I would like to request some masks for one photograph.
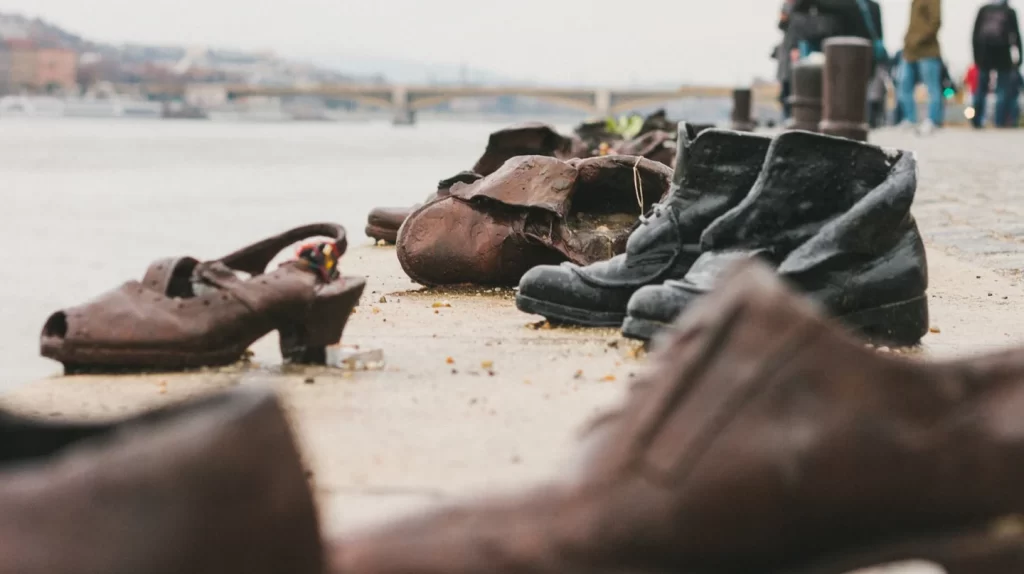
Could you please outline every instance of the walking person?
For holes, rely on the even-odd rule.
[[[791,30],[791,16],[796,0],[784,0],[780,12],[778,27],[783,33],[783,41],[777,46],[774,56],[778,65],[777,78],[780,84],[780,102],[783,112],[783,121],[789,121],[791,114],[791,107],[788,99],[791,94],[791,83],[792,65],[797,56],[796,49],[796,29]]]
[[[943,124],[944,105],[942,91],[943,66],[938,36],[941,25],[941,0],[912,0],[910,22],[904,43],[899,99],[905,121],[912,125],[917,123],[917,108],[915,98],[915,85],[919,81],[927,87],[929,101],[928,116],[917,129],[920,134],[927,135]]]
[[[974,95],[974,103],[975,115],[973,121],[974,127],[980,128],[984,125],[991,75],[996,74],[996,105],[994,123],[997,127],[1008,127],[1014,118],[1016,106],[1012,99],[1019,97],[1019,71],[1022,49],[1022,42],[1017,13],[1009,4],[1008,0],[997,0],[981,7],[976,18],[972,40],[975,64],[979,73],[979,80]]]

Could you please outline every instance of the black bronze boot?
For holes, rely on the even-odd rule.
[[[611,259],[582,267],[571,264],[535,267],[523,276],[516,302],[521,311],[542,315],[553,321],[591,326],[621,326],[629,299],[636,290],[646,285],[659,284],[668,279],[683,277],[699,253],[698,244],[702,231],[714,220],[736,205],[747,194],[757,177],[771,141],[766,137],[719,130],[704,131],[698,137],[693,126],[680,122],[675,175],[667,199],[643,218],[628,239],[626,252]]]
[[[641,289],[631,298],[622,331],[626,336],[645,340],[673,321],[690,302],[714,287],[723,269],[734,260],[757,257],[775,266],[779,274],[822,304],[836,317],[873,341],[902,345],[916,344],[928,329],[926,256],[923,243],[910,210],[916,188],[916,160],[911,153],[890,150],[850,140],[803,132],[789,132],[775,138],[759,179],[746,199],[707,228],[701,239],[701,255],[683,279]]]

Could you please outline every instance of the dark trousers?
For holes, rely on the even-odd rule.
[[[784,121],[790,119],[792,111],[792,107],[789,101],[792,91],[791,81],[781,82],[780,91],[780,102],[782,109],[783,119]]]
[[[1001,69],[995,70],[988,68],[979,70],[979,80],[973,103],[975,111],[973,122],[975,127],[982,127],[985,123],[985,116],[990,86],[991,75],[994,71],[996,75],[996,101],[994,123],[997,127],[1007,127],[1012,125],[1016,107],[1015,102],[1019,97],[1020,90],[1019,81],[1019,72],[1015,69]]]

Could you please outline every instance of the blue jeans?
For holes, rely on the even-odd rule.
[[[899,98],[903,113],[904,120],[913,123],[917,123],[917,105],[914,97],[915,87],[918,81],[924,84],[928,90],[929,100],[929,117],[933,124],[940,127],[943,123],[944,109],[942,98],[942,61],[938,58],[927,58],[913,62],[903,61],[901,67],[901,80],[899,88]]]
[[[1019,89],[1017,85],[1018,78],[1016,69],[999,70],[979,69],[979,80],[973,103],[975,114],[973,121],[976,128],[984,126],[991,73],[995,71],[997,77],[996,86],[996,104],[994,124],[998,127],[1005,127],[1013,125],[1013,118],[1015,110],[1014,99],[1019,96]]]

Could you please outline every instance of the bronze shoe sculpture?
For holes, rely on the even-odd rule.
[[[808,295],[825,305],[834,316],[860,331],[867,340],[885,345],[913,346],[928,332],[928,269],[925,247],[911,210],[917,187],[917,163],[914,153],[883,148],[846,139],[790,130],[774,138],[761,172],[745,199],[708,226],[701,235],[700,254],[685,276],[637,289],[629,301],[622,332],[628,337],[647,340],[678,317],[685,307],[715,288],[719,274],[734,260],[755,257],[775,265],[779,273]]]
[[[329,553],[333,574],[436,574],[596,572],[675,572],[691,574],[842,574],[861,568],[907,560],[926,560],[939,564],[950,574],[1001,574],[1024,571],[1024,500],[1020,495],[1024,472],[1024,350],[950,362],[915,361],[870,350],[829,320],[815,302],[795,296],[770,269],[750,260],[726,275],[722,286],[685,313],[672,330],[664,332],[652,370],[620,409],[591,428],[581,463],[572,477],[524,494],[467,503],[338,540]]]
[[[618,143],[613,148],[615,154],[643,157],[663,164],[674,169],[676,150],[675,134],[664,131],[656,130],[628,141]]]
[[[376,207],[369,213],[367,225],[365,231],[366,235],[376,240],[391,244],[396,244],[398,232],[404,222],[412,212],[419,208],[423,204],[416,204],[409,207]],[[471,183],[484,177],[472,171],[463,171],[450,178],[440,181],[436,191],[426,198],[426,203],[447,196],[452,185],[456,183]]]
[[[164,408],[113,424],[36,421],[0,410],[0,574],[321,574],[323,557],[316,509],[295,442],[281,407],[270,392],[244,390]]]
[[[162,259],[151,264],[142,281],[131,281],[83,305],[56,312],[46,321],[41,334],[41,355],[64,363],[66,372],[167,369],[179,369],[230,364],[240,359],[251,344],[273,330],[279,331],[282,356],[287,362],[324,363],[326,347],[338,343],[349,317],[365,286],[364,278],[341,276],[337,265],[347,246],[345,231],[340,225],[324,223],[304,226],[264,240],[213,261],[200,262],[192,257]],[[305,246],[297,258],[268,273],[265,268],[282,250],[301,240],[325,236],[329,241]],[[250,274],[249,278],[239,277],[239,273]]]
[[[536,122],[528,122],[501,129],[491,134],[484,152],[471,169],[441,182],[436,193],[427,198],[428,202],[445,195],[452,184],[459,182],[470,183],[474,175],[478,178],[489,175],[498,169],[510,158],[525,155],[541,155],[565,159],[590,156],[580,138],[563,136],[549,125]],[[394,207],[377,207],[370,212],[365,232],[371,238],[395,244],[399,228],[406,218],[421,205],[406,208]]]
[[[520,156],[507,161],[497,172],[471,184],[454,184],[448,196],[420,207],[405,222],[398,236],[397,253],[402,267],[413,280],[424,285],[469,284],[516,286],[524,273],[536,265],[569,261],[583,265],[609,258],[623,251],[630,231],[640,215],[661,199],[671,185],[672,171],[665,166],[639,157],[613,156],[566,161],[544,156]]]

